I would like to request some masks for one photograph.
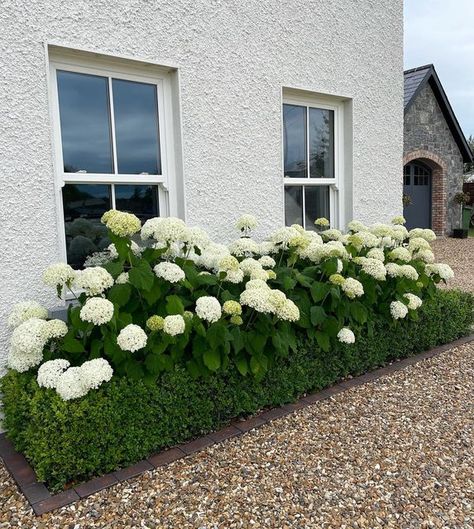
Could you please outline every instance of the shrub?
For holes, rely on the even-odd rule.
[[[93,265],[77,272],[65,263],[52,264],[43,275],[45,283],[56,289],[60,298],[66,289],[76,295],[76,303],[69,305],[67,323],[56,320],[47,321],[41,307],[33,303],[16,307],[11,318],[13,329],[9,359],[10,367],[20,372],[41,369],[38,381],[42,386],[56,389],[64,400],[79,399],[114,376],[155,383],[162,374],[183,365],[194,379],[227,370],[233,364],[242,376],[250,375],[260,380],[277,360],[297,352],[296,336],[302,331],[324,351],[329,352],[340,342],[350,344],[373,327],[375,317],[380,316],[392,325],[405,318],[416,321],[418,308],[436,291],[435,283],[453,276],[448,265],[436,264],[428,242],[436,237],[431,230],[417,229],[408,232],[402,224],[404,218],[395,218],[392,225],[378,224],[368,227],[358,222],[350,222],[348,235],[329,227],[326,219],[317,219],[318,232],[308,231],[297,225],[278,229],[265,242],[257,242],[250,236],[256,224],[255,218],[246,214],[237,224],[241,237],[228,246],[211,243],[206,233],[175,218],[155,218],[147,220],[144,225],[132,214],[111,210],[102,219],[113,245],[88,261]],[[141,247],[136,243],[139,231]]]
[[[298,330],[296,351],[285,357],[277,357],[261,380],[251,376],[242,376],[235,365],[231,363],[216,373],[195,379],[181,363],[160,374],[158,384],[147,384],[145,380],[116,377],[82,398],[65,402],[54,390],[39,387],[33,371],[21,373],[12,370],[0,381],[4,397],[5,425],[14,444],[32,463],[40,480],[45,480],[54,489],[60,489],[65,483],[89,478],[135,462],[160,449],[215,429],[235,417],[251,413],[263,407],[279,405],[293,400],[304,392],[322,388],[349,374],[357,375],[393,359],[404,357],[452,340],[469,333],[473,322],[473,296],[465,293],[438,290],[419,310],[417,320],[404,319],[395,325],[380,314],[374,316],[369,327],[364,327],[358,334],[357,342],[351,345],[335,342],[329,353],[322,349],[316,337],[309,339],[304,328]]]

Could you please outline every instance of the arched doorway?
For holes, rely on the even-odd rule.
[[[404,166],[404,196],[407,197],[404,207],[404,216],[406,220],[406,225],[408,229],[417,228],[432,228],[432,222],[431,214],[432,210],[432,172],[431,168],[420,160],[414,160]]]

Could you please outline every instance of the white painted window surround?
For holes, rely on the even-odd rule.
[[[172,75],[172,69],[165,67],[79,51],[53,47],[49,51],[49,97],[52,117],[55,181],[58,218],[58,232],[60,243],[60,258],[66,262],[66,239],[62,188],[68,184],[106,184],[111,186],[111,206],[116,208],[115,185],[150,185],[158,187],[159,215],[164,216],[182,216],[182,206],[184,199],[182,195],[182,185],[177,180],[177,149],[174,141],[178,133],[176,127],[179,122],[174,114],[177,113]],[[58,71],[93,75],[108,79],[111,138],[113,161],[113,172],[102,173],[78,172],[65,172],[64,167],[61,134],[61,122],[58,89]],[[118,174],[117,144],[115,131],[112,86],[113,80],[124,80],[156,86],[159,139],[159,150],[161,162],[161,171],[157,174]]]
[[[345,105],[346,98],[321,94],[316,94],[303,90],[283,88],[283,105],[293,105],[305,108],[308,116],[311,109],[330,110],[333,116],[333,142],[332,149],[333,175],[329,177],[310,177],[310,163],[306,163],[306,176],[301,178],[291,177],[285,174],[284,132],[283,114],[282,110],[282,157],[283,179],[285,191],[289,186],[296,187],[329,189],[329,218],[331,227],[340,228],[345,225],[346,219],[344,192],[345,191],[344,160],[347,149],[345,142],[351,136],[346,134],[344,121],[346,112]],[[314,229],[312,222],[316,219],[312,219],[311,224],[305,218],[305,193],[303,188],[302,197],[302,208],[303,226],[307,229]],[[306,123],[306,136],[307,162],[310,158],[310,145],[309,120],[307,116]]]

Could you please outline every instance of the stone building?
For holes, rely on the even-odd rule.
[[[404,206],[404,215],[407,220],[407,227],[430,227],[439,235],[450,235],[453,229],[459,227],[460,217],[460,206],[454,202],[454,195],[462,190],[463,182],[463,164],[472,161],[473,155],[453,111],[433,65],[432,64],[405,71],[404,76],[404,196],[409,198],[410,204]]]

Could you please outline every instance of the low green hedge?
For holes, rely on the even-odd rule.
[[[185,369],[177,367],[173,372],[163,374],[157,385],[147,385],[140,380],[114,379],[81,399],[65,402],[52,390],[39,388],[33,374],[10,371],[1,381],[5,416],[4,425],[17,450],[23,452],[33,465],[39,478],[56,490],[68,482],[78,481],[128,465],[160,449],[216,429],[233,418],[254,412],[263,407],[280,405],[293,400],[304,392],[322,388],[350,374],[358,375],[396,358],[402,358],[453,340],[471,332],[473,321],[473,297],[469,294],[452,291],[438,291],[432,300],[426,302],[419,311],[419,321],[401,320],[395,324],[375,320],[372,333],[359,336],[354,345],[339,344],[329,353],[324,353],[317,345],[300,336],[298,352],[285,359],[278,359],[261,382],[250,376],[243,377],[232,367],[203,379],[193,379]]]

